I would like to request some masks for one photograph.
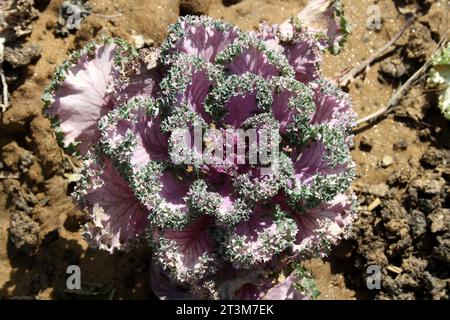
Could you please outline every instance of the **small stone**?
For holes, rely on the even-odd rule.
[[[427,218],[431,224],[431,228],[430,228],[433,233],[441,232],[445,231],[450,230],[450,209],[445,208],[441,208],[428,215]]]
[[[25,66],[35,61],[40,58],[41,54],[41,47],[35,44],[25,45],[25,46],[21,48],[14,48],[6,47],[4,51],[4,60],[11,65],[12,68],[17,68]]]
[[[392,78],[397,79],[402,77],[406,73],[407,69],[402,60],[398,59],[392,59],[381,63],[380,68],[380,72]]]
[[[131,37],[133,40],[136,47],[136,48],[140,49],[144,47],[145,45],[145,40],[143,35],[132,35]]]
[[[393,164],[394,163],[394,159],[390,156],[386,156],[382,159],[381,163],[381,167],[386,168],[387,168]]]
[[[381,184],[374,185],[370,185],[367,190],[367,193],[371,194],[377,197],[383,198],[384,197],[388,194],[389,190],[389,187],[384,183],[379,183]]]
[[[406,150],[408,146],[408,143],[404,140],[402,139],[400,140],[395,143],[394,142],[393,149],[396,150]]]

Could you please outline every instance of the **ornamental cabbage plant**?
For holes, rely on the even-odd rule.
[[[438,105],[443,115],[446,119],[450,120],[450,41],[442,49],[433,56],[432,61],[432,67],[429,73],[427,81],[428,85],[432,88],[439,89],[441,92],[439,96]]]
[[[152,289],[162,299],[195,298],[220,299],[309,299],[318,295],[310,274],[300,266],[303,259],[315,256],[323,257],[338,240],[345,236],[354,216],[352,209],[353,197],[348,188],[354,176],[354,166],[349,151],[352,141],[351,131],[355,118],[349,97],[321,74],[322,50],[338,51],[348,29],[338,1],[313,1],[296,17],[280,25],[262,25],[258,32],[246,32],[231,24],[204,16],[184,16],[170,26],[166,40],[157,50],[138,49],[119,39],[105,38],[100,43],[93,42],[71,56],[55,73],[54,80],[43,97],[57,134],[65,148],[84,159],[73,197],[90,218],[82,233],[93,247],[113,252],[143,245],[151,245],[154,261],[151,270]]]

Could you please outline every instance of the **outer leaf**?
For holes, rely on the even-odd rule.
[[[103,164],[102,168],[91,159],[85,161],[84,171],[85,171],[84,181],[80,181],[76,191],[76,198],[78,198],[80,206],[88,210],[91,218],[91,223],[87,224],[84,233],[86,239],[92,246],[112,252],[116,249],[127,248],[130,244],[143,236],[145,230],[148,226],[148,210],[135,198],[133,193],[125,180],[118,174],[111,161],[106,158],[102,160]]]

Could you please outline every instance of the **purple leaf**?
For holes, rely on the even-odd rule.
[[[148,225],[148,210],[143,207],[135,198],[127,183],[117,172],[110,160],[104,159],[104,165],[101,170],[97,165],[93,164],[89,170],[94,170],[95,173],[100,172],[90,177],[89,186],[83,192],[85,193],[81,205],[87,207],[90,213],[92,222],[86,226],[85,234],[86,240],[94,246],[111,252],[115,249],[122,249],[135,240],[138,240],[143,234]]]

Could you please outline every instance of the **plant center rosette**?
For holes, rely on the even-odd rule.
[[[349,150],[352,141],[351,130],[355,118],[349,97],[321,75],[321,50],[338,41],[330,35],[338,35],[342,27],[335,11],[324,11],[329,33],[320,33],[311,28],[296,26],[295,21],[279,26],[263,25],[258,32],[245,32],[232,25],[206,17],[183,17],[169,28],[167,39],[158,50],[137,49],[118,39],[105,39],[100,44],[92,43],[74,54],[58,69],[44,98],[62,144],[69,150],[76,151],[84,160],[74,195],[79,206],[88,212],[90,220],[84,229],[85,238],[92,246],[112,252],[150,243],[154,260],[151,272],[153,291],[162,298],[263,299],[301,299],[314,297],[317,293],[308,273],[300,266],[303,258],[326,255],[332,245],[345,235],[353,217],[352,206],[353,197],[348,190],[355,173]]]

